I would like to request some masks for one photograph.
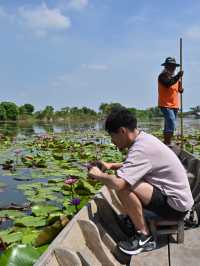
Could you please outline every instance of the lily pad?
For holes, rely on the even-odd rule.
[[[31,228],[26,228],[23,232],[22,230],[23,235],[21,241],[24,244],[32,244],[36,241],[35,240],[38,236],[40,232],[40,231],[29,229]]]
[[[0,217],[3,217],[13,219],[25,216],[25,215],[24,213],[17,210],[3,210],[1,211],[0,212]]]
[[[65,178],[54,178],[56,179],[52,179],[48,180],[48,183],[58,183],[64,181]]]
[[[88,182],[85,180],[79,180],[79,182],[75,185],[75,189],[74,189],[77,194],[82,195],[86,195],[95,194],[96,192],[96,191],[92,185]]]
[[[58,211],[61,209],[57,207],[52,205],[44,205],[46,204],[42,205],[42,204],[40,205],[36,205],[31,208],[32,209],[32,213],[36,216],[48,216],[48,214],[53,212]]]
[[[50,226],[45,227],[38,236],[35,242],[35,246],[37,247],[42,245],[50,243],[57,235],[62,229],[69,221],[69,219],[65,216],[61,216],[60,219]]]
[[[18,245],[16,246],[15,246],[6,250],[0,258],[0,265],[9,266],[31,266],[37,261],[40,256],[45,250],[48,247],[46,246],[39,248],[35,248],[31,246],[23,245]]]
[[[9,233],[1,236],[1,238],[5,244],[9,245],[9,244],[17,242],[21,240],[23,235],[22,232],[12,232],[14,233]]]
[[[87,175],[86,171],[78,169],[79,168],[67,170],[66,171],[65,173],[68,175],[71,175],[72,176],[86,178],[87,176]]]
[[[31,181],[32,179],[32,177],[24,176],[20,176],[12,178],[17,181]]]
[[[18,219],[15,220],[15,225],[17,226],[34,227],[38,227],[45,226],[46,224],[46,219],[43,217],[39,217],[28,216]]]

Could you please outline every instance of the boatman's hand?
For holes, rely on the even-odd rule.
[[[178,72],[179,78],[183,77],[184,73],[184,71],[182,70]]]
[[[184,88],[180,89],[179,88],[179,93],[181,93],[181,95],[184,91]]]
[[[97,179],[98,180],[102,178],[100,177],[104,174],[103,173],[98,167],[94,166],[90,168],[88,172],[88,177],[92,179]]]

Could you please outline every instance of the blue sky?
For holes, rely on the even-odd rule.
[[[179,61],[179,37],[183,38],[184,85],[185,89],[183,100],[184,109],[200,104],[200,16],[200,0],[187,1],[129,0],[50,0],[43,1],[37,0],[0,0],[0,89],[1,93],[0,101],[12,101],[18,104],[31,103],[39,110],[47,105],[51,105],[58,109],[65,106],[87,106],[97,110],[101,102],[118,102],[129,107],[148,108],[157,104],[157,76],[162,69],[160,65],[167,56],[174,56]]]

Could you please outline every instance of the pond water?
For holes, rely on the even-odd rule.
[[[18,138],[23,140],[23,136],[27,138],[37,134],[48,133],[53,133],[67,132],[73,130],[77,131],[92,130],[99,131],[97,130],[103,129],[103,122],[93,122],[91,123],[71,123],[66,124],[62,123],[32,123],[34,124],[26,123],[0,123],[0,133],[6,135],[17,136]],[[0,170],[0,182],[6,183],[6,189],[0,193],[0,207],[8,205],[13,202],[20,204],[22,202],[26,201],[26,199],[21,191],[16,188],[18,184],[36,182],[47,182],[47,178],[40,179],[38,178],[31,181],[16,181],[13,177],[8,175],[4,176],[2,170]],[[139,121],[138,127],[148,132],[158,131],[162,131],[163,123],[163,119],[153,119],[155,120],[143,121]],[[200,119],[184,118],[184,132],[194,134],[200,131]],[[180,118],[177,122],[177,133],[181,132],[180,131]],[[0,164],[2,161],[3,151],[0,154]],[[24,175],[28,174],[24,172],[18,175]],[[13,152],[12,147],[9,152]],[[28,171],[30,169],[25,169]]]
[[[98,130],[103,129],[103,122],[99,121],[97,122],[73,122],[65,124],[66,123],[42,123],[44,122],[36,123],[14,123],[16,122],[8,123],[4,123],[0,122],[0,133],[7,135],[15,136],[20,135],[31,136],[36,134],[49,133],[56,133],[65,132],[73,130],[77,131],[90,130]],[[157,130],[162,130],[163,126],[163,121],[164,120],[161,118],[143,121],[138,121],[138,127],[148,132],[151,132]],[[200,131],[200,119],[190,118],[184,118],[183,123],[184,133],[194,133]],[[180,131],[180,119],[177,119],[177,135]]]

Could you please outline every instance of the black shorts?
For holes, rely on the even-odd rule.
[[[187,213],[187,211],[185,212],[181,212],[174,209],[168,204],[167,200],[167,196],[161,193],[161,192],[158,188],[154,187],[153,188],[153,192],[152,197],[150,203],[146,206],[144,208],[153,212],[162,217],[166,219],[172,220],[176,220],[184,218]]]

